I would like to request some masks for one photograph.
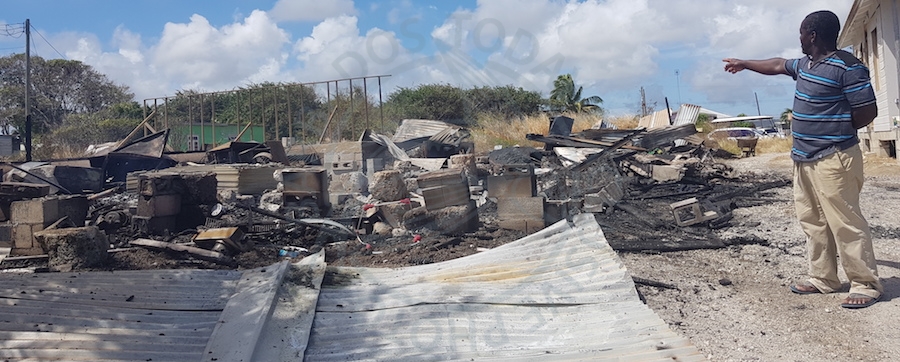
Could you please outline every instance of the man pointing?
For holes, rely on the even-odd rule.
[[[838,255],[850,283],[850,293],[841,304],[844,308],[863,308],[873,305],[880,299],[883,289],[877,273],[869,226],[860,209],[859,197],[863,182],[863,161],[856,130],[869,124],[877,115],[877,108],[868,70],[862,62],[846,51],[836,49],[840,23],[838,17],[830,11],[818,11],[808,15],[800,25],[800,44],[805,57],[797,59],[744,60],[731,58],[724,59],[726,72],[735,73],[745,69],[767,75],[787,74],[797,81],[794,99],[792,129],[793,146],[790,154],[794,162],[793,180],[796,213],[807,239],[809,266],[809,280],[791,285],[791,291],[800,294],[833,293],[840,289],[842,285],[838,277],[837,266]]]

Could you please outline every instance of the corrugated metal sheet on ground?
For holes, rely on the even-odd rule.
[[[350,268],[330,268],[321,292],[305,358],[310,361],[349,360],[522,360],[669,360],[688,361],[705,359],[689,341],[676,335],[664,322],[639,300],[630,276],[606,241],[592,214],[576,215],[571,225],[563,221],[522,239],[486,252],[442,263],[396,269]]]
[[[271,267],[244,271],[176,270],[25,274],[5,275],[0,280],[0,361],[37,360],[98,361],[109,360],[196,361],[208,354],[226,355],[232,352],[214,348],[215,342],[229,339],[215,335],[233,335],[232,326],[222,319],[230,312],[250,316],[261,313],[261,321],[268,313],[268,309],[261,311],[248,308],[247,295],[257,298],[260,293],[259,286],[271,284],[273,290],[279,281],[279,268]],[[250,343],[251,354],[255,336]]]

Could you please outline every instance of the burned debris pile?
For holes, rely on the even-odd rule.
[[[572,134],[570,119],[557,118],[548,135],[526,135],[528,139],[546,144],[544,148],[499,148],[487,154],[476,155],[467,129],[437,121],[405,120],[393,137],[365,131],[359,141],[284,147],[279,143],[253,144],[229,143],[199,155],[165,152],[166,130],[83,159],[5,166],[0,195],[0,268],[47,268],[57,271],[171,268],[250,268],[267,265],[283,258],[302,257],[325,248],[328,261],[336,265],[395,266],[429,263],[468,255],[511,241],[577,214],[593,213],[614,249],[628,251],[714,248],[728,245],[712,231],[734,224],[732,209],[772,201],[766,190],[787,185],[789,181],[762,175],[736,175],[713,157],[713,151],[703,145],[692,124],[648,131],[596,129]]]

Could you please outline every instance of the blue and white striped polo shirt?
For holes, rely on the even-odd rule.
[[[793,138],[792,159],[801,162],[818,160],[837,151],[856,145],[859,141],[856,129],[852,126],[851,115],[852,109],[875,103],[875,96],[870,82],[869,71],[861,61],[846,51],[840,50],[814,64],[810,58],[790,59],[785,61],[785,70],[797,81],[793,109],[792,134]]]

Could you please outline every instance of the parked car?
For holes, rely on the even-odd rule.
[[[758,133],[756,129],[747,127],[730,127],[726,128],[722,128],[714,130],[709,133],[707,137],[710,139],[724,139],[735,140],[739,138],[760,138],[760,134]]]

